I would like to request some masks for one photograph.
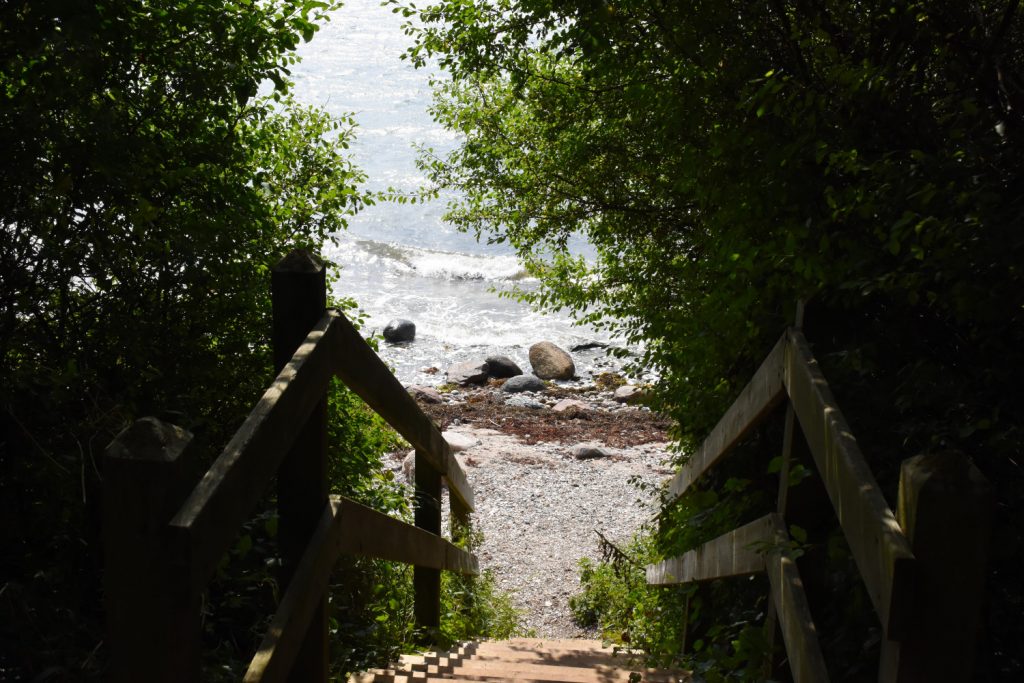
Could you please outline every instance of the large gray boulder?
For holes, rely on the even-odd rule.
[[[455,383],[462,385],[475,384],[484,384],[487,380],[489,367],[487,361],[468,361],[457,363],[449,367],[446,374],[449,381]]]
[[[523,371],[517,364],[508,357],[503,355],[495,355],[487,358],[486,362],[488,363],[490,376],[496,378],[509,378],[522,375]]]
[[[545,391],[546,387],[545,383],[535,375],[530,375],[525,374],[509,378],[502,386],[503,391],[508,393],[533,392]]]
[[[529,352],[529,359],[535,375],[542,379],[550,379],[565,380],[572,379],[575,375],[575,365],[570,355],[565,351],[550,341],[542,341],[530,347]]]
[[[414,340],[416,332],[416,328],[414,323],[406,319],[394,319],[387,324],[383,331],[383,337],[386,342],[393,343],[410,342]]]

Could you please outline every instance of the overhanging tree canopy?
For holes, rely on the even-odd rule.
[[[446,0],[418,9],[395,0],[396,10],[418,19],[407,27],[416,42],[407,55],[417,64],[436,58],[447,74],[437,82],[436,118],[465,139],[453,154],[423,159],[436,186],[461,190],[448,218],[463,229],[512,244],[541,280],[541,290],[525,295],[542,306],[568,309],[582,319],[601,322],[647,344],[646,362],[662,367],[662,405],[679,419],[681,437],[702,439],[789,320],[797,298],[812,298],[808,331],[869,448],[883,465],[925,450],[955,448],[977,459],[1003,489],[1005,534],[1021,548],[1019,493],[1024,481],[1016,459],[1024,410],[1019,393],[1024,329],[1022,136],[1024,129],[1024,32],[1018,2],[741,2]],[[593,264],[571,256],[565,241],[579,230],[598,250]],[[996,560],[1003,596],[1024,594]]]
[[[1020,148],[1022,113],[1020,21],[1014,3],[765,3],[602,3],[462,0],[435,4],[419,11],[412,60],[438,59],[450,78],[438,82],[436,117],[466,138],[448,158],[425,158],[437,186],[459,188],[465,196],[451,207],[449,218],[463,229],[513,244],[544,281],[535,301],[599,320],[653,344],[648,359],[669,369],[691,419],[713,389],[716,405],[736,389],[730,369],[739,357],[753,361],[791,313],[796,297],[813,297],[846,310],[893,309],[912,325],[935,325],[937,334],[985,349],[1003,348],[1021,332]],[[599,249],[593,265],[568,255],[566,239],[579,230]]]
[[[353,123],[293,103],[288,97],[288,68],[297,61],[293,51],[339,3],[304,0],[61,0],[54,2],[16,0],[0,5],[0,343],[0,529],[4,551],[0,565],[6,592],[0,611],[0,667],[16,676],[51,676],[55,662],[93,676],[100,669],[98,559],[95,541],[99,454],[129,419],[155,413],[195,431],[199,449],[206,438],[222,441],[247,411],[268,377],[269,267],[293,246],[318,247],[370,198],[356,187],[363,176],[344,156]],[[273,93],[256,97],[261,84]]]

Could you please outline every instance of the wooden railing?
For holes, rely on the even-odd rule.
[[[263,641],[245,676],[245,681],[327,681],[328,669],[326,590],[331,569],[343,553],[414,564],[415,619],[427,631],[440,625],[440,571],[477,574],[477,558],[441,537],[441,481],[447,479],[453,523],[467,524],[474,500],[466,477],[441,434],[346,318],[327,308],[324,269],[316,258],[298,250],[284,259],[273,271],[274,353],[278,375],[214,463],[200,478],[193,464],[196,456],[187,447],[191,437],[185,430],[150,417],[138,421],[118,436],[105,453],[104,506],[105,588],[112,681],[199,681],[202,595],[242,526],[276,475],[283,596]],[[326,393],[332,376],[337,376],[416,448],[414,527],[339,496],[328,495]]]
[[[647,567],[647,582],[652,585],[670,585],[767,572],[771,586],[769,620],[778,619],[793,679],[798,683],[821,683],[830,679],[797,562],[786,550],[790,543],[788,524],[828,512],[818,507],[809,512],[804,504],[801,520],[789,490],[789,469],[798,458],[815,468],[849,546],[884,633],[879,671],[879,682],[970,681],[984,581],[993,498],[987,482],[962,454],[923,455],[908,459],[902,465],[896,514],[890,509],[800,329],[792,328],[783,335],[751,380],[700,447],[671,482],[667,506],[676,502],[696,481],[729,454],[730,450],[787,400],[777,510],[678,557]],[[799,442],[794,427],[799,426],[805,439]],[[797,446],[810,453],[801,459]]]

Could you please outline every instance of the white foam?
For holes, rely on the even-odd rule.
[[[476,280],[499,281],[525,278],[526,273],[515,256],[492,255],[486,256],[410,249],[410,260],[417,274],[423,277],[454,280]]]

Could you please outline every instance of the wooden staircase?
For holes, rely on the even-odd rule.
[[[691,680],[689,675],[683,672],[646,669],[626,653],[618,653],[594,640],[557,640],[519,638],[503,641],[469,642],[447,652],[406,655],[392,668],[375,670],[353,675],[348,683],[420,683],[432,680],[573,683],[678,683]]]

